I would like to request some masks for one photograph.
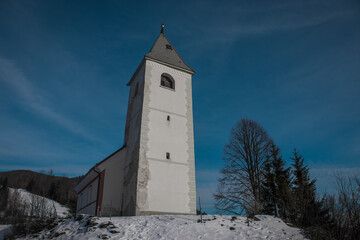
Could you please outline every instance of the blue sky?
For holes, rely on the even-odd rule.
[[[161,22],[166,24],[165,33],[186,63],[196,71],[193,80],[193,92],[197,193],[202,199],[206,211],[212,212],[212,194],[216,190],[218,172],[222,165],[222,150],[227,141],[231,127],[242,117],[248,117],[261,123],[281,149],[284,157],[287,161],[295,146],[311,168],[311,176],[317,178],[320,192],[332,191],[332,173],[339,169],[360,173],[360,1],[334,1],[330,0],[302,1],[191,1],[187,2],[153,1],[25,1],[0,1],[0,170],[29,169],[37,171],[52,169],[58,174],[72,176],[85,174],[89,168],[122,146],[128,97],[127,83],[145,54],[150,50],[160,31]]]

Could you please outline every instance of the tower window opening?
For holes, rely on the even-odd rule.
[[[168,74],[165,73],[161,75],[161,86],[172,89],[175,89],[175,82],[173,78]]]
[[[170,44],[166,44],[166,49],[173,50],[172,46]]]
[[[168,152],[166,152],[166,159],[170,159],[170,153]]]
[[[170,117],[171,116],[167,115],[167,121],[170,121]]]

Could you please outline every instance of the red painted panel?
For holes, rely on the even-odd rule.
[[[93,179],[81,189],[78,193],[78,195],[84,190],[98,178],[100,176],[97,176]]]
[[[93,201],[89,203],[83,207],[77,210],[77,212],[78,212],[91,205],[97,202],[96,201],[95,199],[94,201]]]

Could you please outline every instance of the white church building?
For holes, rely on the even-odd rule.
[[[195,72],[185,63],[164,34],[164,25],[162,25],[160,34],[152,48],[144,57],[128,84],[130,90],[125,131],[124,146],[91,168],[80,183],[74,188],[78,194],[77,213],[104,216],[126,216],[160,214],[196,214],[196,195],[194,149],[192,97],[192,76]]]

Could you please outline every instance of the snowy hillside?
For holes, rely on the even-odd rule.
[[[240,217],[209,215],[204,216],[205,223],[198,223],[199,216],[183,215],[162,215],[160,216],[122,217],[105,218],[91,217],[85,216],[82,220],[66,219],[62,220],[53,229],[45,230],[34,236],[23,239],[116,239],[176,239],[182,240],[187,239],[285,239],[305,239],[297,228],[288,227],[282,220],[269,216],[257,216],[261,221],[252,221],[248,227],[245,217]]]
[[[26,190],[22,189],[19,189],[9,188],[9,195],[19,194],[22,202],[26,204],[26,205],[30,207],[31,203],[35,199],[44,199],[43,203],[45,204],[47,208],[51,209],[51,208],[55,209],[57,216],[58,217],[63,218],[68,216],[69,214],[69,209],[66,207],[53,200],[34,194],[31,193]]]

